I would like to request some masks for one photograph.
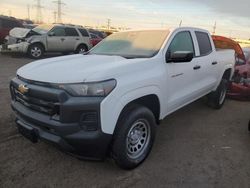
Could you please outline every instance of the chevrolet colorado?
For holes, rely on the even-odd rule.
[[[19,132],[34,142],[41,138],[56,145],[68,152],[91,159],[102,159],[109,154],[121,168],[128,169],[135,168],[144,161],[150,152],[155,139],[156,125],[169,114],[190,103],[206,95],[209,105],[216,109],[221,108],[224,104],[228,81],[230,80],[234,71],[235,55],[233,50],[226,50],[216,51],[211,37],[208,31],[195,28],[181,27],[176,29],[161,29],[127,31],[113,34],[105,39],[86,54],[71,55],[41,60],[25,65],[17,71],[17,76],[10,82],[10,89],[12,97],[11,105],[16,114],[16,122]]]

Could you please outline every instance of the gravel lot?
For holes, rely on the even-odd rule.
[[[14,57],[0,55],[0,159],[0,187],[95,187],[188,187],[192,188],[197,187],[201,188],[206,187],[246,188],[250,187],[250,135],[247,130],[247,126],[250,115],[250,103],[227,100],[222,110],[218,111],[213,110],[205,106],[201,100],[191,104],[166,118],[159,126],[155,144],[149,158],[137,169],[130,171],[125,171],[120,169],[109,159],[103,162],[98,162],[79,160],[60,151],[56,148],[43,142],[39,142],[35,144],[24,138],[17,131],[14,121],[14,116],[10,107],[10,97],[8,87],[9,80],[14,77],[17,69],[32,60],[18,56]]]

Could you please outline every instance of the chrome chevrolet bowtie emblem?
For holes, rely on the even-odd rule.
[[[27,93],[29,89],[28,87],[22,84],[21,83],[18,87],[18,91],[23,94]]]

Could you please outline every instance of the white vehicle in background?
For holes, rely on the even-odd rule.
[[[155,139],[156,125],[169,114],[202,97],[207,96],[209,106],[219,110],[224,104],[227,88],[227,83],[231,78],[234,71],[235,59],[235,54],[233,50],[226,50],[216,51],[211,37],[208,31],[195,28],[183,27],[167,30],[140,30],[121,32],[110,35],[85,55],[75,55],[41,60],[25,65],[17,71],[17,77],[10,82],[10,89],[12,97],[12,107],[17,116],[16,122],[20,132],[35,143],[39,138],[51,142],[67,151],[87,158],[102,159],[109,153],[120,167],[127,169],[134,168],[143,162],[150,152]]]
[[[90,35],[88,31],[84,28],[80,26],[69,25],[57,24],[53,24],[49,25],[42,25],[38,26],[33,29],[21,28],[15,28],[11,30],[7,39],[7,43],[2,45],[1,50],[2,53],[7,52],[18,52],[28,54],[31,58],[38,59],[43,57],[44,53],[49,52],[60,52],[64,54],[67,54],[71,52],[82,53],[88,51],[92,46],[90,39]]]

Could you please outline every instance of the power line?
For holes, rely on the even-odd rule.
[[[57,1],[52,1],[57,4],[57,23],[62,23],[62,13],[63,15],[62,10],[62,5],[65,5],[65,3],[64,3],[60,0],[55,0]]]

